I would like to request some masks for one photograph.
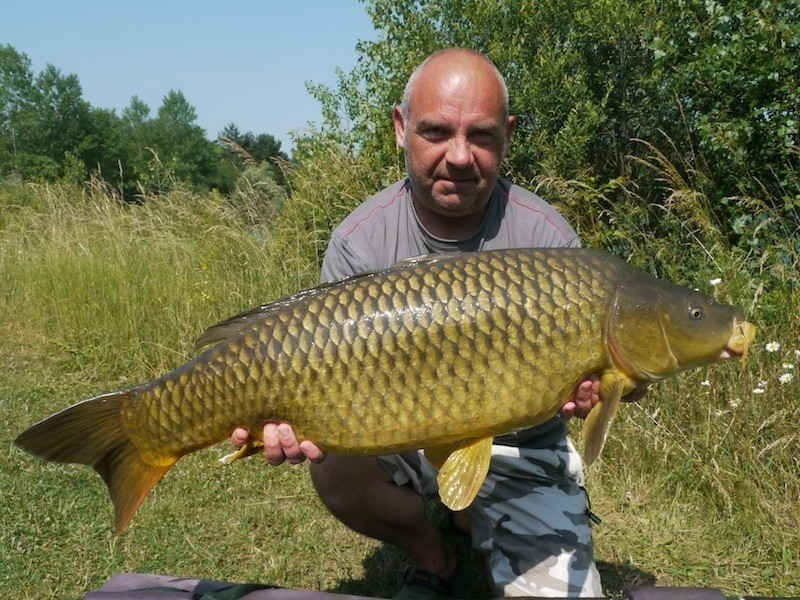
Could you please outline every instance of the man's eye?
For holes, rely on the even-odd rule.
[[[494,143],[496,138],[493,132],[489,131],[478,131],[480,132],[473,133],[470,137],[471,142],[482,145],[490,144]]]
[[[438,128],[430,128],[424,130],[420,133],[421,137],[429,141],[441,141],[447,137],[447,133],[444,129]]]

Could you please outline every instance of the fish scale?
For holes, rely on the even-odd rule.
[[[526,249],[441,255],[412,259],[385,270],[356,276],[303,291],[236,316],[208,330],[197,342],[209,348],[186,364],[153,381],[79,403],[27,429],[15,440],[23,449],[52,460],[90,464],[106,481],[115,506],[117,530],[121,532],[148,492],[181,456],[228,438],[235,426],[247,426],[256,441],[266,421],[288,421],[300,440],[312,440],[328,453],[376,455],[423,448],[438,467],[441,499],[453,509],[465,508],[476,494],[488,468],[492,437],[554,418],[578,383],[592,373],[600,376],[600,402],[586,422],[587,463],[597,457],[621,395],[679,371],[745,352],[756,331],[734,307],[720,306],[701,294],[652,278],[607,253],[578,249]],[[700,307],[705,318],[699,323],[688,308]],[[233,459],[253,451],[245,447]]]

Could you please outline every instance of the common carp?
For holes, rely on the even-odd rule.
[[[312,440],[330,454],[377,455],[422,448],[439,470],[440,492],[444,503],[457,511],[471,504],[487,473],[493,436],[539,424],[557,415],[565,399],[583,379],[594,372],[600,376],[600,401],[586,420],[584,458],[589,465],[600,454],[609,425],[622,396],[678,372],[745,353],[756,330],[735,307],[720,305],[703,294],[651,277],[607,253],[586,249],[524,249],[430,255],[308,289],[233,317],[207,330],[198,340],[198,348],[209,347],[191,361],[153,381],[83,401],[45,419],[17,436],[16,445],[47,460],[91,465],[105,480],[115,508],[116,534],[123,530],[150,490],[182,456],[226,439],[235,427],[245,424],[256,439],[266,421],[288,421],[300,439]],[[234,458],[251,452],[246,446]]]

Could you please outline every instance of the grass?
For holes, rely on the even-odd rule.
[[[112,511],[103,483],[90,469],[44,463],[13,448],[12,440],[27,424],[83,398],[153,377],[191,357],[193,340],[207,326],[238,311],[313,283],[328,227],[383,181],[343,177],[348,172],[369,172],[355,164],[342,164],[339,177],[321,172],[295,173],[293,198],[278,215],[248,204],[248,195],[240,194],[235,204],[217,195],[196,196],[179,190],[137,206],[120,205],[103,187],[35,186],[0,190],[0,511],[0,580],[7,595],[22,598],[77,598],[119,571],[148,572],[385,596],[396,590],[406,562],[396,551],[352,533],[333,519],[316,498],[305,467],[271,468],[260,459],[221,469],[212,463],[229,448],[213,448],[185,457],[150,495],[128,529],[120,538],[111,537]],[[641,207],[634,198],[609,216],[626,232],[634,262],[741,306],[759,327],[759,337],[743,370],[737,362],[717,365],[658,384],[643,403],[622,408],[602,458],[588,475],[594,510],[604,521],[595,531],[597,559],[609,594],[635,583],[712,586],[731,593],[800,595],[800,496],[798,444],[800,357],[800,282],[796,262],[783,269],[780,240],[764,240],[772,253],[761,261],[720,244],[702,227],[690,225],[691,234],[658,241],[638,225]],[[462,544],[458,550],[471,560],[469,598],[485,597],[479,560]],[[666,213],[663,219],[685,234],[688,221]],[[781,346],[770,353],[766,342]]]

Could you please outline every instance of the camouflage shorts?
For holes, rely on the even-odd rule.
[[[568,437],[564,437],[554,446],[545,449],[494,445],[489,474],[476,500],[470,507],[473,546],[485,554],[492,574],[495,594],[505,596],[600,597],[602,593],[599,575],[594,562],[591,524],[587,511],[587,499],[583,486],[583,462]],[[436,470],[420,453],[412,452],[380,458],[381,463],[398,485],[410,484],[420,493],[428,497],[437,497]]]

